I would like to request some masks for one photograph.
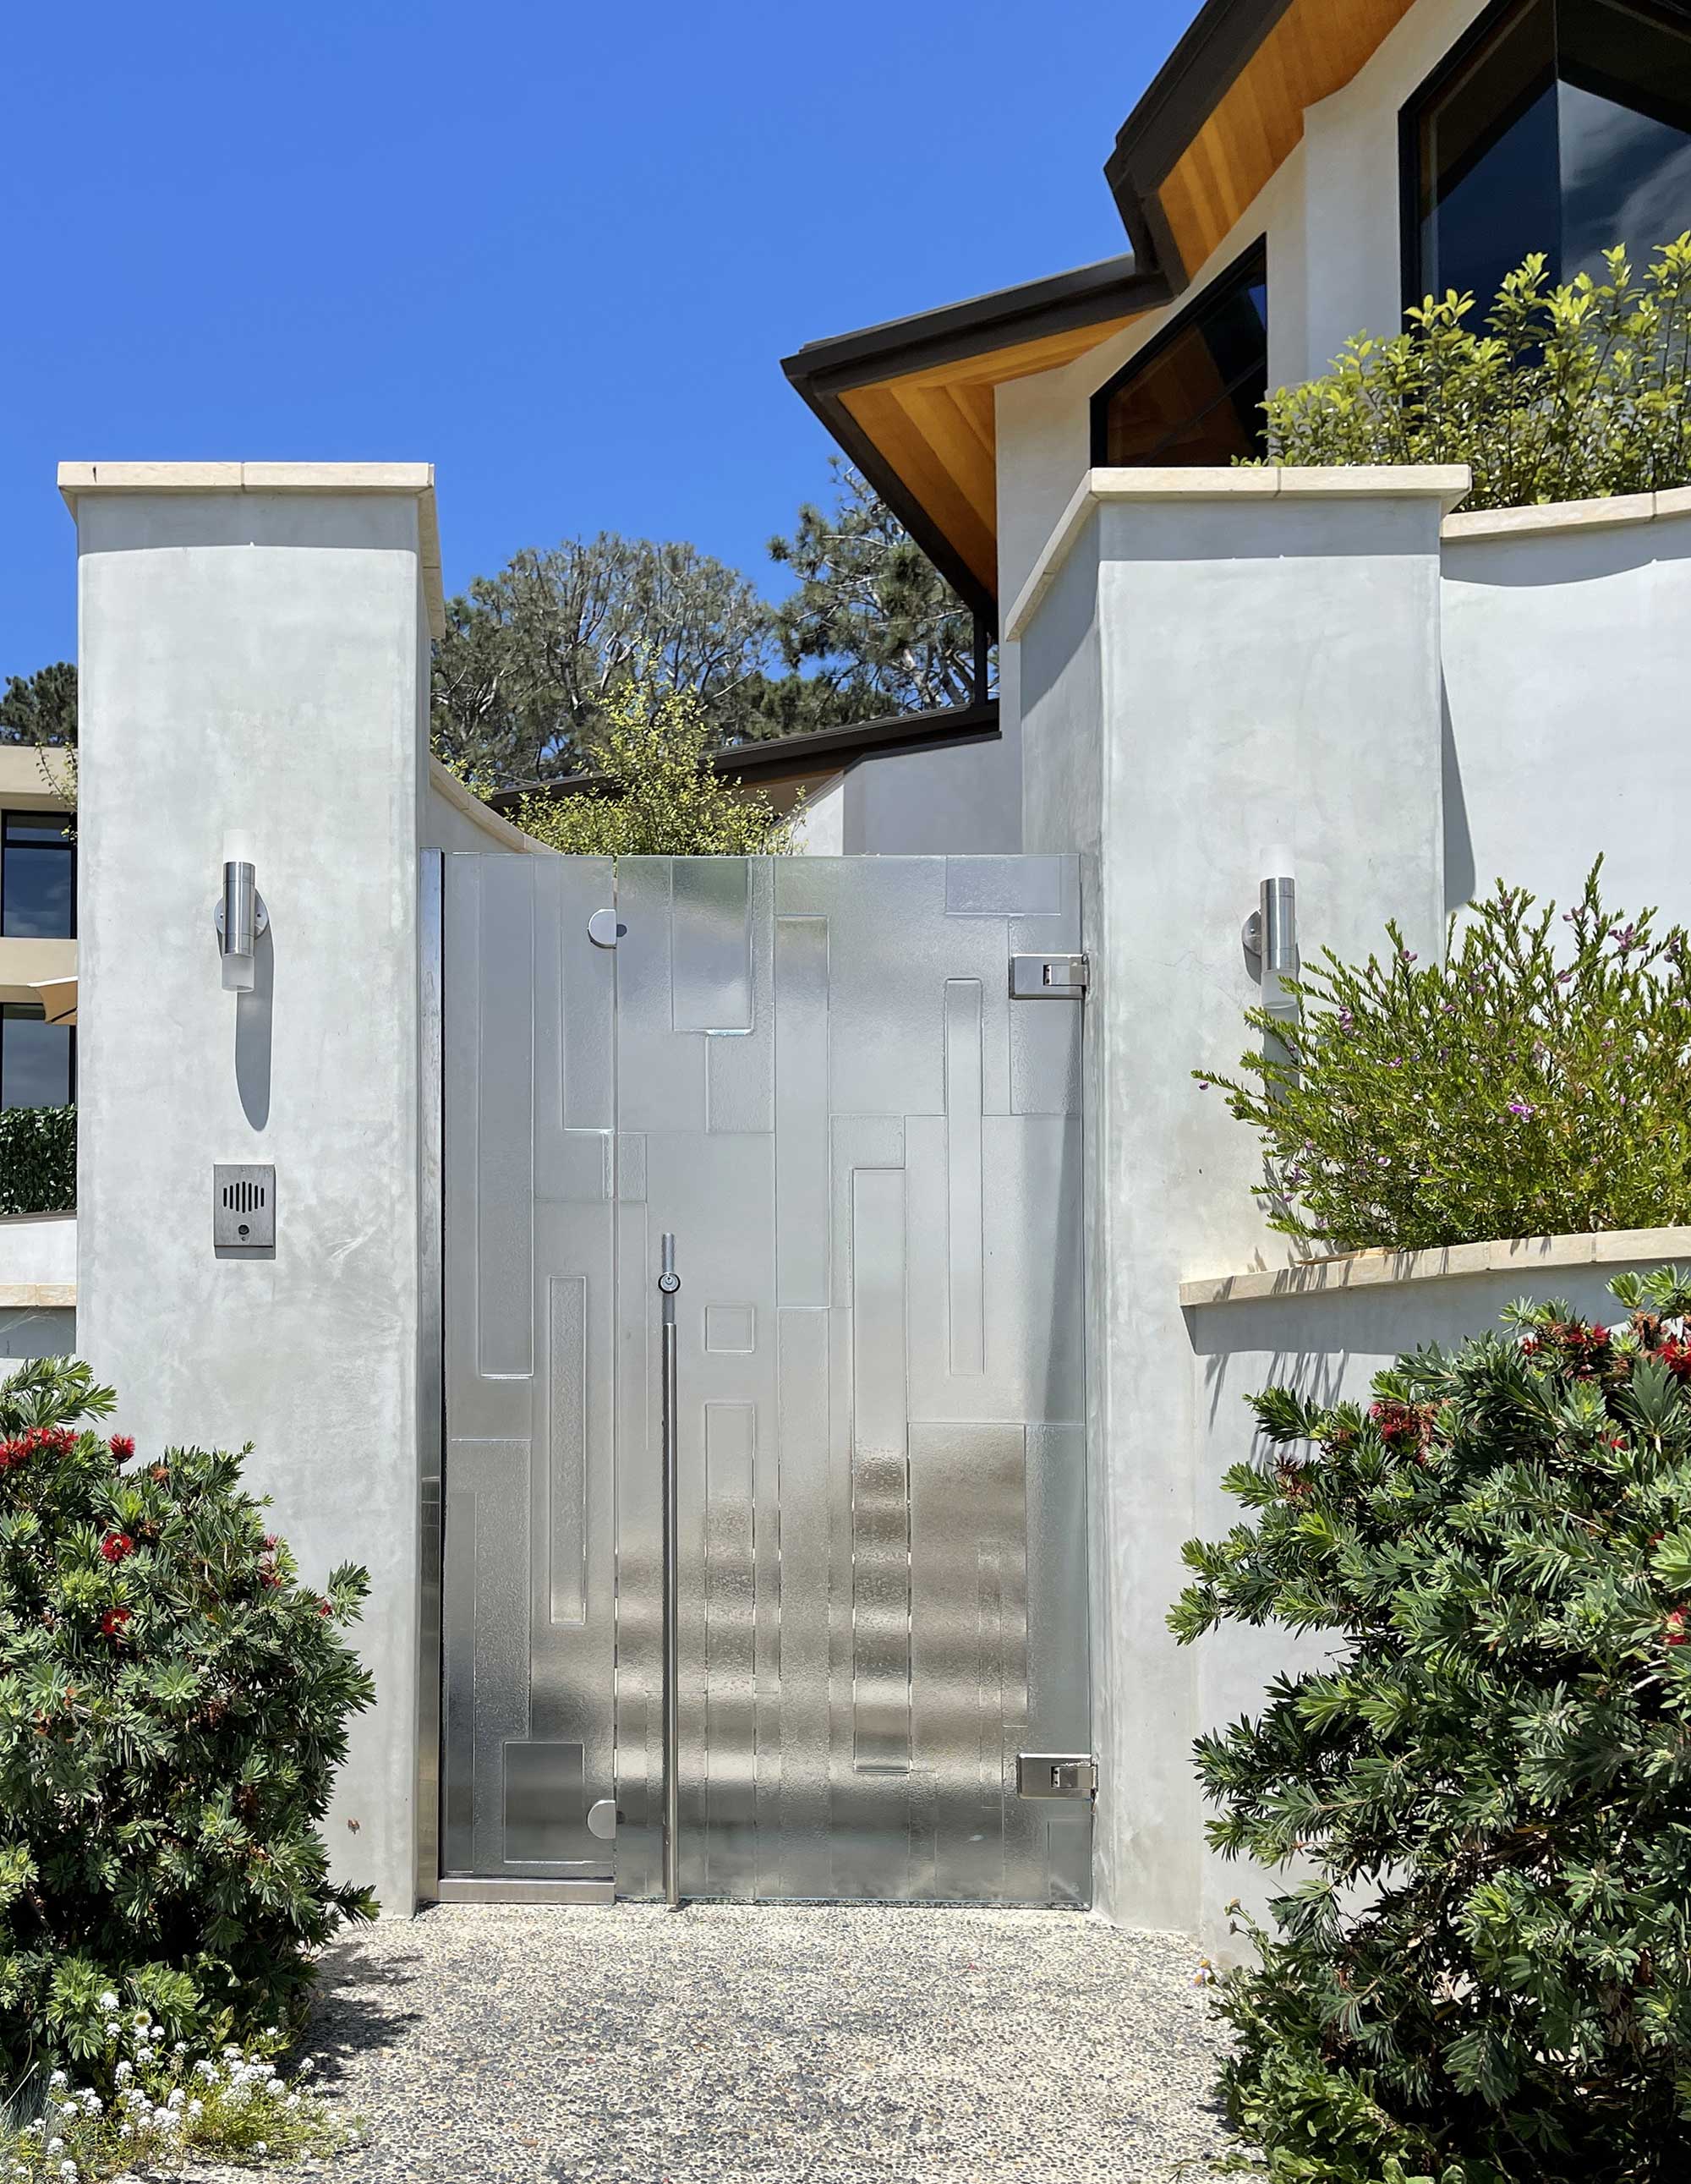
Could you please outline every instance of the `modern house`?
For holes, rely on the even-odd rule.
[[[1532,247],[1571,272],[1611,239],[1644,250],[1691,225],[1691,13],[1649,0],[1212,0],[1123,127],[1108,165],[1131,255],[801,350],[789,376],[998,637],[997,707],[764,762],[837,783],[837,837],[794,859],[569,859],[542,854],[428,766],[429,642],[441,610],[432,473],[426,465],[66,463],[59,479],[78,527],[81,689],[76,1338],[146,1453],[181,1439],[241,1446],[309,1574],[353,1557],[374,1580],[361,1644],[377,1681],[330,1821],[337,1864],[402,1912],[419,1899],[703,1895],[1037,1903],[1218,1936],[1229,1896],[1262,1889],[1205,1854],[1190,1741],[1249,1706],[1291,1648],[1270,1632],[1176,1651],[1164,1625],[1186,1539],[1230,1521],[1218,1481],[1252,1446],[1243,1394],[1276,1379],[1347,1394],[1400,1348],[1470,1330],[1535,1284],[1595,1310],[1610,1272],[1691,1252],[1685,1231],[1477,1240],[1445,1251],[1295,1263],[1251,1196],[1257,1149],[1192,1073],[1232,1065],[1266,972],[1246,922],[1273,886],[1277,950],[1366,955],[1392,918],[1423,956],[1494,874],[1564,898],[1602,852],[1614,900],[1689,917],[1691,490],[1475,514],[1466,469],[1240,469],[1264,387],[1303,376],[1427,285],[1487,284]],[[29,1247],[0,1233],[0,1306]]]
[[[74,780],[64,754],[14,745],[0,747],[0,1108],[65,1105],[75,1099],[75,862]]]

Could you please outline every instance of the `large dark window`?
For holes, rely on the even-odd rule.
[[[1093,397],[1092,460],[1097,466],[1227,465],[1237,457],[1260,453],[1267,379],[1265,254],[1260,245],[1214,281],[1190,308]]]
[[[1410,300],[1453,289],[1474,293],[1477,327],[1504,277],[1531,252],[1543,251],[1554,281],[1600,270],[1603,249],[1624,242],[1637,260],[1691,226],[1691,11],[1663,0],[1515,0],[1488,12],[1405,111],[1406,291]]]
[[[0,1109],[63,1106],[75,1100],[75,1030],[69,1027],[47,1024],[40,1005],[0,1003]]]
[[[72,939],[75,933],[75,838],[73,815],[58,811],[9,811],[0,815],[0,937]]]

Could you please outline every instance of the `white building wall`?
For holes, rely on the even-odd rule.
[[[80,861],[80,1193],[77,1324],[82,1355],[120,1396],[116,1420],[148,1455],[179,1442],[257,1448],[247,1468],[314,1583],[345,1559],[369,1568],[374,1594],[353,1640],[376,1680],[378,1706],[357,1721],[326,1831],[337,1875],[374,1885],[389,1911],[411,1909],[418,1636],[418,877],[427,714],[420,489],[334,491],[242,490],[241,465],[185,467],[76,466],[81,681]],[[213,917],[225,855],[244,837],[271,920],[253,995],[223,991]],[[219,1160],[275,1162],[278,1199],[275,1252],[225,1257],[212,1248],[212,1167]],[[231,489],[186,489],[193,479],[228,475]]]
[[[1096,969],[1087,1002],[1093,1175],[1091,1465],[1099,1908],[1123,1923],[1193,1930],[1204,1891],[1201,1818],[1189,1753],[1203,1703],[1195,1663],[1171,1644],[1164,1618],[1182,1581],[1179,1547],[1197,1529],[1198,1403],[1177,1285],[1188,1275],[1284,1258],[1249,1191],[1258,1173],[1254,1139],[1191,1079],[1194,1067],[1232,1067],[1244,1042],[1242,1013],[1259,995],[1240,939],[1269,844],[1285,842],[1297,857],[1301,946],[1365,952],[1394,916],[1417,950],[1438,946],[1443,913],[1438,554],[1440,508],[1466,483],[1448,472],[1343,476],[1194,471],[1150,481],[1113,471],[1021,627],[1029,850],[1093,850],[1087,943]]]
[[[1657,496],[1663,512],[1649,521],[1614,521],[1640,504],[1617,501],[1455,520],[1443,550],[1443,655],[1446,713],[1444,812],[1447,904],[1454,909],[1500,878],[1566,905],[1600,853],[1607,900],[1620,911],[1658,905],[1666,916],[1691,924],[1691,862],[1685,855],[1687,809],[1691,804],[1691,749],[1683,732],[1691,682],[1691,492]]]

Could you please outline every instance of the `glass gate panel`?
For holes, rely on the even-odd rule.
[[[1089,1898],[1090,1806],[1016,1794],[1016,1753],[1088,1748],[1078,1000],[1010,999],[1010,956],[1079,950],[1078,866],[1067,858],[590,860],[458,855],[445,859],[447,1387],[443,1872],[520,1881],[615,1880],[619,1894],[660,1896],[664,1782],[663,1446],[659,1421],[661,1239],[676,1237],[680,1854],[682,1892],[702,1897],[1082,1903]]]

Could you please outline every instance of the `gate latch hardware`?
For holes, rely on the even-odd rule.
[[[1029,1798],[1062,1799],[1093,1798],[1098,1791],[1098,1769],[1091,1755],[1026,1752],[1016,1754],[1016,1786],[1018,1796]]]
[[[1084,996],[1089,984],[1089,963],[1085,954],[1049,956],[1017,954],[1010,958],[1010,995],[1011,999],[1078,998]]]

